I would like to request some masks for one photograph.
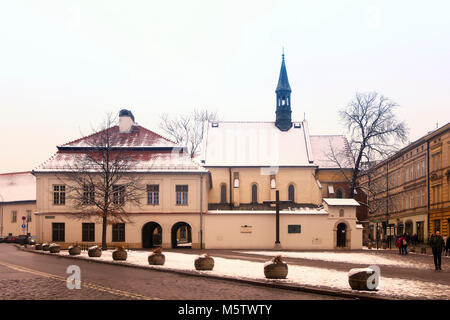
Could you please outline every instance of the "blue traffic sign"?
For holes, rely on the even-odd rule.
[[[26,227],[25,223],[24,225],[23,223],[21,227],[23,228],[21,229],[23,229],[27,228]]]

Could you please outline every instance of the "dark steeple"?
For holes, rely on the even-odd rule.
[[[279,78],[278,84],[276,90],[276,95],[277,99],[276,106],[276,121],[275,125],[282,131],[286,131],[290,129],[292,125],[291,114],[291,100],[290,98],[291,90],[288,79],[285,62],[284,55],[283,51],[282,57],[282,61]]]

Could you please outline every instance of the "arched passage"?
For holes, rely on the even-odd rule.
[[[347,235],[347,227],[345,223],[339,223],[336,231],[337,232],[336,237],[337,243],[336,241],[336,246],[339,247],[346,247]]]
[[[191,248],[192,246],[192,231],[191,227],[188,223],[184,222],[177,222],[172,226],[171,233],[171,238],[172,248]]]
[[[143,226],[142,231],[142,247],[145,248],[152,248],[157,246],[161,246],[162,242],[162,229],[160,225],[158,223],[154,222],[148,222]]]

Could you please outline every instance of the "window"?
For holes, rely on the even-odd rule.
[[[95,223],[82,223],[82,241],[85,242],[94,242],[95,240]]]
[[[339,212],[339,217],[344,217],[344,209],[340,209]]]
[[[176,204],[179,205],[187,205],[188,203],[188,185],[176,185]]]
[[[16,223],[17,221],[17,211],[12,211],[11,220],[12,223]]]
[[[441,200],[441,185],[437,185],[437,186],[432,187],[433,197],[433,203],[439,203]]]
[[[410,208],[414,208],[414,192],[411,192],[410,195]]]
[[[440,222],[442,221],[438,220],[434,220],[434,231],[437,232],[435,231],[440,231],[441,229],[441,224]]]
[[[125,242],[125,224],[123,223],[117,223],[112,225],[112,241],[115,242]]]
[[[94,189],[94,185],[92,184],[87,184],[83,185],[83,204],[87,205],[91,205],[94,204],[95,196]]]
[[[113,188],[113,203],[116,204],[120,204],[120,205],[124,204],[125,198],[125,186],[123,185],[114,185]]]
[[[288,200],[289,200],[293,202],[295,202],[295,189],[293,185],[291,183],[288,188]]]
[[[258,189],[256,184],[253,184],[252,187],[252,203],[257,203],[258,199],[257,193],[258,195]]]
[[[433,171],[436,170],[440,169],[441,155],[441,153],[437,153],[433,155],[432,156],[432,161],[433,169],[432,169]]]
[[[31,210],[27,210],[26,212],[27,216],[27,222],[31,222],[32,220],[32,212]]]
[[[337,189],[336,192],[336,198],[343,198],[343,193],[341,189]]]
[[[226,186],[227,185],[223,184],[221,186],[221,193],[220,200],[221,198],[220,202],[222,203],[226,203],[227,198],[226,195]]]
[[[147,185],[147,204],[152,205],[158,205],[159,203],[159,185]]]
[[[65,185],[54,185],[53,188],[53,197],[54,195],[53,204],[56,205],[64,205],[65,203]]]
[[[65,223],[52,223],[52,241],[55,242],[64,242],[65,240]]]
[[[301,225],[288,225],[288,233],[301,233]]]
[[[423,206],[427,205],[426,204],[425,191],[425,189],[422,189],[421,191],[422,205]]]

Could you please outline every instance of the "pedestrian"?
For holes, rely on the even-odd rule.
[[[399,250],[399,254],[402,255],[402,237],[398,235],[396,238],[396,246]]]
[[[437,230],[434,235],[431,236],[430,241],[430,245],[432,249],[434,259],[435,269],[436,271],[442,270],[441,267],[441,255],[445,245],[442,237],[439,230]]]
[[[402,238],[402,246],[403,254],[406,255],[408,254],[408,241],[409,237],[407,233],[405,233]]]

